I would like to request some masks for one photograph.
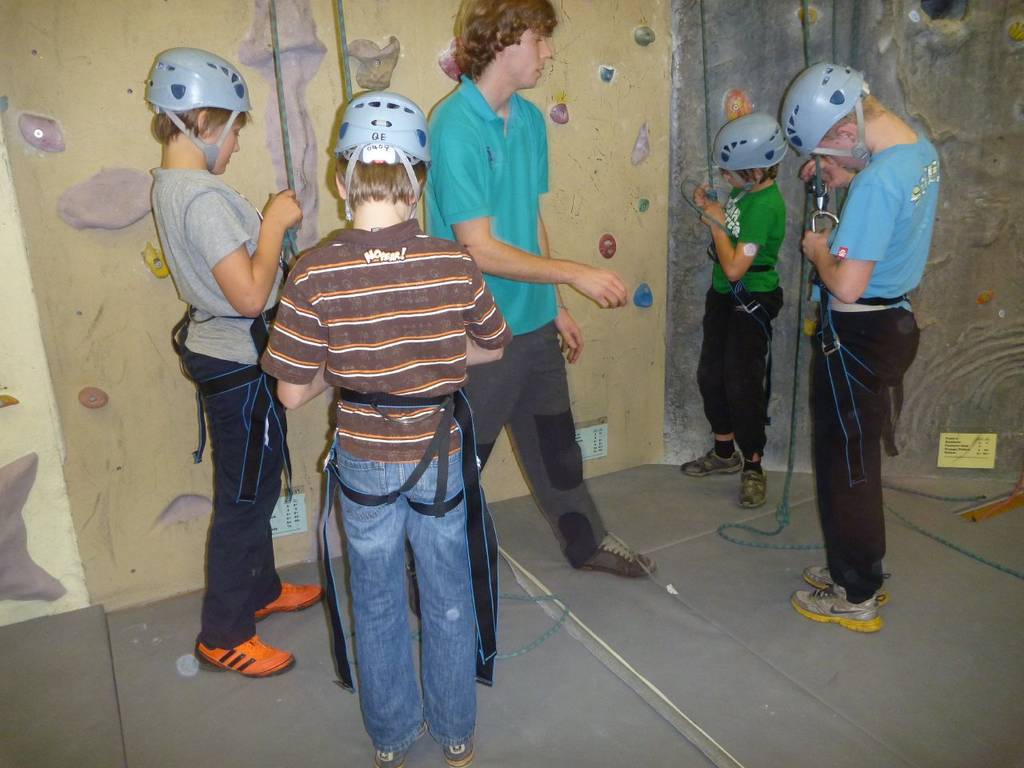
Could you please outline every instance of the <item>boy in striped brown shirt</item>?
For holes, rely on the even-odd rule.
[[[338,188],[354,225],[301,256],[290,275],[262,365],[278,382],[278,396],[289,409],[300,406],[330,386],[337,387],[336,434],[329,460],[328,505],[333,478],[339,482],[349,559],[363,717],[380,768],[398,768],[425,726],[442,746],[449,766],[466,766],[472,761],[476,707],[474,678],[491,683],[496,646],[496,540],[479,484],[471,415],[463,391],[467,365],[497,360],[512,337],[473,259],[452,242],[424,236],[414,217],[429,161],[426,121],[416,104],[396,94],[377,92],[354,98],[343,116],[336,148]],[[422,636],[422,702],[412,660],[406,604],[405,545],[409,539],[419,575]],[[336,598],[329,601],[342,683],[352,686]]]

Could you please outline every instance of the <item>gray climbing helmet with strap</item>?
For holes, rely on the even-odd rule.
[[[714,160],[720,168],[731,171],[773,167],[785,157],[788,148],[780,126],[776,120],[766,113],[752,113],[735,119],[727,123],[719,130],[714,143]]]
[[[421,109],[412,101],[398,94],[380,91],[361,94],[351,101],[344,111],[335,150],[335,157],[349,161],[345,181],[346,190],[350,188],[356,163],[382,163],[391,165],[401,163],[405,168],[414,190],[419,190],[419,183],[413,169],[414,164],[422,162],[429,167],[430,157],[426,119]],[[351,206],[346,198],[346,217],[352,219]],[[410,219],[415,215],[415,203],[410,209]]]
[[[786,138],[798,152],[869,159],[870,155],[865,144],[862,98],[870,92],[861,72],[846,66],[829,63],[820,63],[807,68],[794,79],[785,96],[781,113],[782,122]],[[825,149],[817,147],[825,135],[840,119],[855,111],[858,127],[858,143],[850,150]]]
[[[162,113],[203,152],[208,169],[212,170],[222,145],[238,115],[251,110],[248,88],[243,77],[233,65],[217,55],[196,48],[173,48],[158,54],[146,83],[145,97],[158,114]],[[200,108],[216,108],[229,110],[231,115],[214,144],[208,143],[187,128],[177,114]]]

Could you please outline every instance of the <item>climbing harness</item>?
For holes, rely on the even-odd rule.
[[[350,690],[354,688],[346,650],[337,587],[330,559],[328,532],[336,485],[348,499],[363,506],[379,506],[392,503],[413,488],[433,461],[437,460],[437,489],[433,504],[424,504],[408,500],[410,507],[420,514],[442,517],[465,500],[467,515],[466,530],[477,631],[477,680],[488,685],[493,685],[493,668],[496,657],[498,584],[497,579],[497,538],[480,483],[472,415],[468,400],[462,390],[436,398],[411,397],[380,393],[366,394],[342,388],[340,395],[342,401],[381,408],[439,407],[442,413],[439,425],[427,449],[407,480],[399,489],[383,495],[372,495],[355,490],[344,483],[337,462],[338,443],[334,444],[325,464],[327,484],[321,517],[321,534],[335,659],[341,685]],[[447,500],[447,472],[451,429],[454,422],[461,436],[463,488]]]
[[[249,387],[249,394],[241,415],[246,425],[247,437],[240,484],[236,496],[237,502],[255,502],[258,493],[264,452],[269,432],[270,419],[279,420],[274,406],[276,395],[272,390],[270,377],[256,364],[241,364],[233,371],[201,381],[193,380],[196,388],[196,407],[198,427],[198,445],[192,455],[194,463],[201,463],[206,441],[205,400],[244,387]],[[184,364],[184,354],[190,322],[206,322],[214,317],[201,321],[193,319],[196,311],[190,304],[182,318],[172,329],[172,347],[179,357],[185,377],[192,378]],[[271,325],[277,306],[254,318],[228,318],[233,319],[251,319],[250,332],[258,357],[266,346]],[[292,493],[290,456],[283,423],[279,423],[288,499]]]

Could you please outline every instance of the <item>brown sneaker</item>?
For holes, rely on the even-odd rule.
[[[743,466],[743,458],[738,450],[734,450],[732,456],[728,458],[719,457],[713,448],[704,455],[681,465],[680,470],[688,476],[701,477],[713,474],[732,474],[740,471]]]
[[[741,474],[741,487],[739,499],[740,506],[747,508],[754,508],[762,506],[766,500],[766,475],[763,471],[747,470]]]
[[[579,569],[584,570],[601,571],[624,577],[637,578],[653,573],[656,569],[656,564],[650,557],[634,551],[620,539],[612,534],[607,534],[595,552]]]
[[[295,659],[291,653],[274,648],[262,642],[255,634],[252,638],[230,649],[212,648],[200,642],[196,644],[195,655],[200,663],[220,671],[235,671],[247,677],[260,678],[283,673],[293,666]]]
[[[323,594],[323,589],[317,585],[298,585],[282,582],[282,592],[274,601],[255,611],[255,620],[259,621],[272,613],[281,612],[291,612],[305,609],[319,602]]]

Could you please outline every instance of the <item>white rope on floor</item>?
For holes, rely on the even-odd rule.
[[[585,624],[579,617],[556,597],[540,606],[551,615],[557,605],[557,613],[568,612],[569,621],[583,634],[578,638],[589,651],[654,707],[678,731],[718,768],[745,768],[742,764],[700,726],[687,715],[656,686],[631,665],[628,661]],[[503,548],[499,547],[499,552],[516,576],[517,582],[532,596],[536,597],[538,593],[551,597],[553,593],[533,574],[517,561]],[[602,657],[611,658],[621,669],[612,668]],[[636,684],[623,676],[626,672],[634,678]]]

